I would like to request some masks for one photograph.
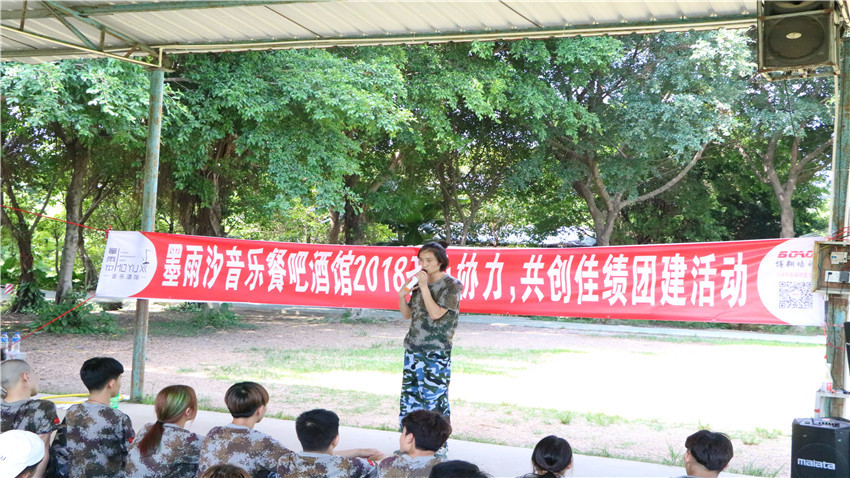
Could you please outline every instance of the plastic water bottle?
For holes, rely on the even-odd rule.
[[[10,352],[9,351],[9,338],[7,333],[3,332],[0,336],[0,348],[6,353]]]
[[[20,344],[21,338],[20,334],[16,332],[13,336],[11,342],[11,347],[10,349],[12,353],[19,353],[20,351]]]

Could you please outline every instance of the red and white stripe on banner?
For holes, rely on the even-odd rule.
[[[15,290],[15,285],[11,283],[4,285],[4,293],[7,295],[11,295]]]
[[[473,313],[771,324],[815,325],[823,323],[825,299],[811,288],[812,257],[815,238],[707,243],[554,249],[480,248],[449,247],[450,273],[462,281],[464,288],[461,312]],[[96,296],[200,301],[388,309],[397,308],[397,291],[417,269],[417,247],[386,247],[297,244],[168,234],[112,231],[109,235]]]

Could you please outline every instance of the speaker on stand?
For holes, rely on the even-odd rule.
[[[838,74],[838,43],[839,37],[838,18],[832,1],[759,1],[758,6],[758,71],[769,80],[797,78]]]

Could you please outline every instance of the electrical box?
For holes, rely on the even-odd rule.
[[[832,241],[820,241],[814,243],[812,280],[814,291],[829,294],[850,294],[850,242]]]

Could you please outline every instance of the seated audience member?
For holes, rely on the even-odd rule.
[[[155,401],[156,422],[146,424],[130,447],[125,471],[127,477],[193,478],[197,476],[199,455],[203,437],[184,428],[187,422],[194,419],[197,413],[197,398],[193,389],[185,385],[173,385],[164,388],[158,394]]]
[[[319,476],[334,478],[353,477],[357,478],[374,476],[376,472],[376,463],[371,460],[379,460],[383,457],[377,449],[358,449],[333,452],[339,442],[339,418],[334,412],[322,409],[315,409],[300,414],[295,423],[296,433],[304,451],[296,454],[290,454],[281,459],[278,468],[278,477],[283,478],[308,478]]]
[[[482,471],[477,465],[461,460],[444,461],[438,464],[433,467],[428,478],[490,478],[490,476]]]
[[[204,473],[197,478],[251,478],[251,475],[242,468],[232,465],[221,464],[223,465],[216,465],[207,469]]]
[[[533,450],[532,459],[533,473],[524,475],[519,478],[531,478],[544,477],[549,478],[562,477],[572,466],[573,453],[570,445],[565,439],[551,435],[540,440]]]
[[[23,430],[10,430],[0,434],[0,478],[29,478],[37,476],[36,471],[45,458],[45,448],[42,439],[34,433]]]
[[[411,413],[402,419],[402,430],[399,441],[399,448],[402,454],[392,456],[381,461],[378,467],[378,477],[394,478],[399,477],[408,477],[412,478],[427,477],[433,467],[443,460],[434,454],[445,444],[452,430],[447,418],[435,411],[418,410]]]
[[[88,401],[71,406],[68,410],[51,448],[51,455],[56,455],[53,474],[66,475],[72,478],[108,478],[123,477],[128,449],[135,435],[130,418],[122,412],[110,407],[110,400],[119,394],[124,369],[120,362],[111,357],[95,357],[85,361],[81,367],[80,376],[89,393]]]
[[[265,416],[270,395],[263,386],[254,382],[239,382],[230,387],[225,396],[225,402],[233,418],[231,424],[212,428],[203,441],[199,462],[199,471],[202,475],[209,467],[220,464],[229,464],[244,468],[252,477],[264,477],[274,473],[281,458],[292,452],[272,437],[253,429]]]
[[[715,478],[719,476],[720,472],[726,469],[733,456],[733,444],[727,435],[706,430],[700,430],[687,438],[685,444],[687,450],[684,459],[685,469],[688,477]]]
[[[0,431],[5,432],[11,430],[24,430],[37,434],[43,442],[45,452],[42,460],[34,476],[41,476],[46,469],[49,456],[48,452],[52,433],[59,428],[60,422],[55,404],[47,400],[32,399],[38,392],[38,377],[28,364],[22,360],[8,360],[0,364],[0,376],[2,380],[2,388],[6,392],[4,401],[0,405]]]

